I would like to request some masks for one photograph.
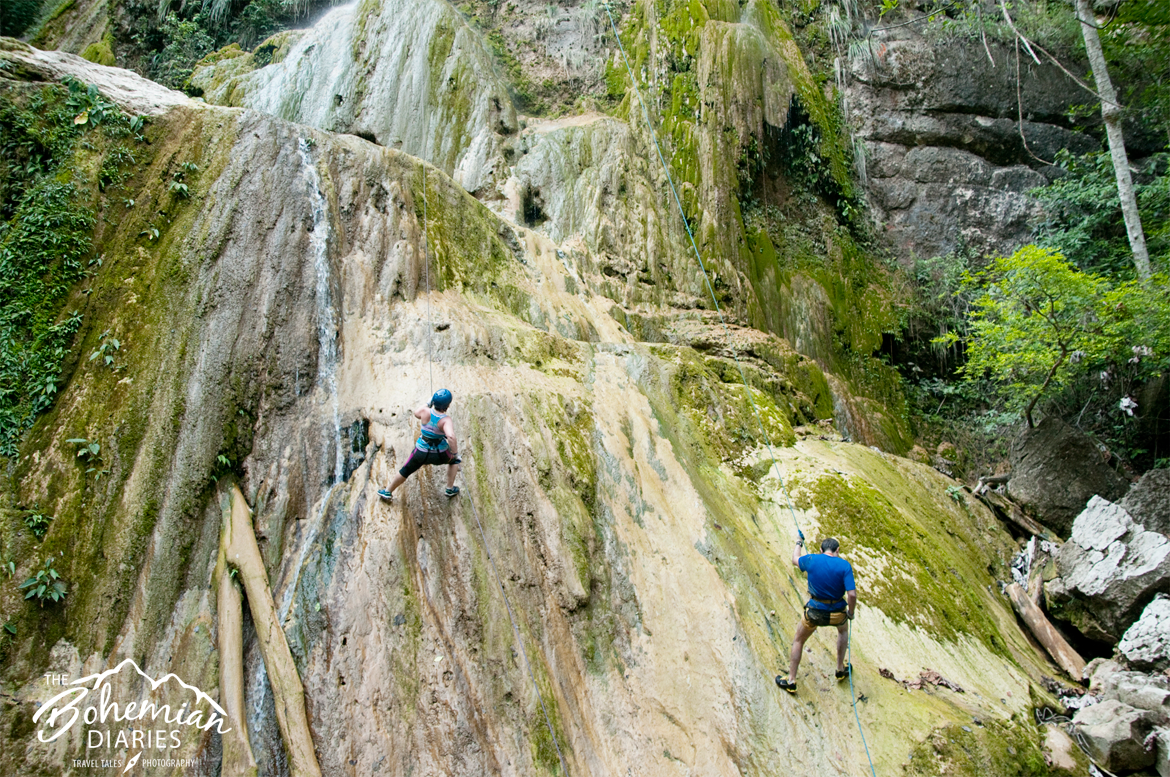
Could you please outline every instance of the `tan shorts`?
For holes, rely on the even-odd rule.
[[[833,612],[819,611],[817,621],[823,621],[825,615],[829,615],[828,623],[820,622],[815,624],[810,617],[810,608],[806,607],[801,620],[807,629],[815,629],[821,626],[832,626],[836,627],[845,623],[847,618],[845,610]]]

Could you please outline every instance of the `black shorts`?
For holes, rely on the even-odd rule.
[[[452,464],[454,458],[449,450],[439,451],[428,451],[415,447],[411,456],[398,473],[404,478],[407,478],[424,465]]]

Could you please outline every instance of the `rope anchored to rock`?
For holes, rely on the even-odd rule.
[[[542,713],[560,763],[562,774],[569,774],[559,741],[542,694],[536,680],[522,637],[516,617],[487,541],[485,532],[470,494],[463,493],[469,504],[478,529],[483,547],[507,610],[515,640],[527,674],[540,705]],[[433,395],[433,354],[432,335],[434,328],[431,313],[429,270],[428,232],[426,183],[427,173],[425,165],[423,171],[423,230],[424,252],[424,276],[426,289],[428,330],[427,337],[428,366],[431,391]]]
[[[731,345],[730,331],[718,302],[708,271],[699,250],[668,165],[662,151],[647,108],[637,84],[628,56],[620,37],[609,2],[603,2],[609,22],[620,51],[630,82],[642,111],[648,131],[665,174],[678,211],[725,335]],[[774,454],[773,447],[741,362],[735,348],[731,347],[731,353],[752,407],[761,435],[765,442],[772,465],[772,470],[776,472],[790,514],[800,540],[805,539],[796,516],[790,495]],[[857,711],[857,702],[853,687],[852,666],[850,662],[849,678],[855,717],[869,763],[871,775],[876,775]],[[852,623],[848,629],[850,660],[851,662],[851,645]]]

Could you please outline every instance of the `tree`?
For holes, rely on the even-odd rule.
[[[966,287],[981,287],[982,293],[973,303],[966,351],[968,360],[961,371],[969,382],[989,377],[998,384],[1009,409],[1022,410],[1030,426],[1034,425],[1032,413],[1045,393],[1116,365],[1137,365],[1142,379],[1164,372],[1170,365],[1170,303],[1164,295],[1166,276],[1154,276],[1150,282],[1129,282],[1113,286],[1105,277],[1077,270],[1058,253],[1029,244],[1009,257],[995,260],[985,272],[966,278]],[[952,334],[939,340],[952,343],[959,338]]]
[[[1089,0],[1076,0],[1075,11],[1080,24],[1086,50],[1102,104],[1102,116],[1104,121],[1124,219],[1136,269],[1140,278],[1149,279],[1151,275],[1150,263],[1137,204],[1121,125],[1122,110],[1109,75],[1098,32],[1097,23],[1090,6]]]
[[[968,379],[977,379],[986,374],[1006,389],[1009,406],[1022,407],[1029,426],[1033,426],[1032,410],[1050,385],[1061,385],[1070,379],[1077,363],[1087,356],[1100,357],[1105,349],[1100,323],[1096,316],[1106,290],[1099,277],[1075,270],[1060,254],[1029,245],[1009,257],[997,259],[987,270],[968,282],[984,284],[984,293],[974,302],[967,351],[968,361],[962,371]]]

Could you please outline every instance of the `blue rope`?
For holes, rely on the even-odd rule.
[[[673,196],[703,275],[721,324],[730,341],[729,331],[715,294],[707,271],[688,221],[668,166],[650,120],[650,115],[643,100],[608,3],[603,3],[633,88],[643,113],[660,162],[666,174]],[[733,348],[732,354],[751,403],[761,432],[764,438],[798,535],[803,542],[804,536],[797,520],[787,488],[776,461],[771,443],[738,356]],[[873,764],[857,710],[851,659],[851,624],[848,633],[849,677],[854,715],[870,767],[871,775],[876,776]]]
[[[634,91],[642,110],[659,159],[666,174],[676,205],[702,272],[721,325],[730,345],[731,340],[729,330],[711,283],[710,278],[686,216],[668,165],[664,157],[657,137],[650,120],[650,115],[643,100],[607,1],[604,6]],[[804,537],[794,511],[793,505],[783,477],[780,473],[770,438],[763,424],[762,419],[743,368],[736,351],[732,347],[731,352],[752,406],[753,411],[784,494],[788,508],[799,537],[803,541]]]
[[[857,700],[853,682],[853,673],[851,649],[852,639],[852,623],[850,623],[847,633],[847,643],[849,680],[852,703],[855,719],[863,744],[869,765],[872,777],[876,777],[876,774],[863,730],[861,724],[857,707]]]

